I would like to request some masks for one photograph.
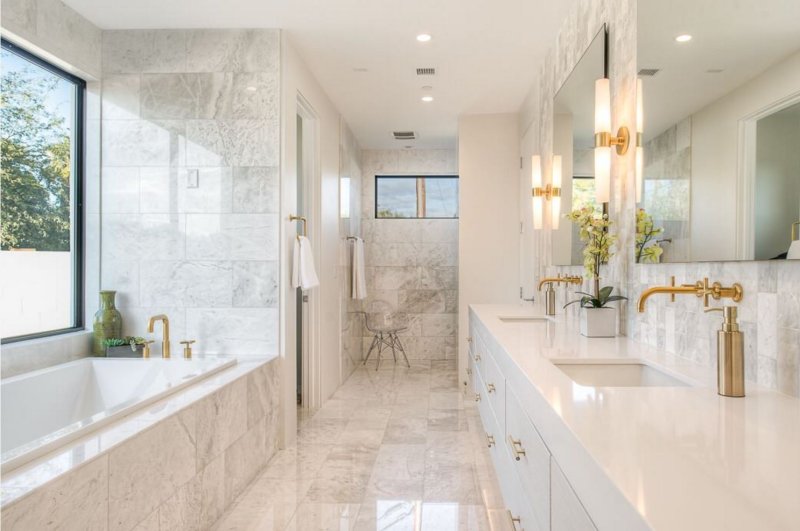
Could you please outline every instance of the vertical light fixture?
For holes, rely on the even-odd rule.
[[[617,155],[623,155],[627,152],[629,141],[629,133],[627,127],[620,127],[615,137],[611,135],[610,82],[609,78],[599,78],[595,84],[595,144],[594,155],[596,202],[601,203],[608,203],[610,199],[611,146],[616,146]]]
[[[551,230],[558,230],[559,226],[561,211],[561,199],[562,173],[562,157],[558,155],[553,156],[552,175],[552,181],[550,190],[551,200]]]
[[[635,159],[636,167],[635,173],[636,199],[636,204],[641,203],[643,194],[643,182],[644,178],[643,171],[644,160],[643,149],[643,115],[644,111],[643,106],[643,83],[641,78],[637,78],[636,91],[637,106],[636,109],[636,130]]]
[[[541,194],[542,186],[542,181],[541,158],[538,154],[531,157],[531,177],[532,197],[533,227],[536,231],[542,229],[543,215],[543,199]]]

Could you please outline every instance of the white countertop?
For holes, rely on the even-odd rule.
[[[470,309],[483,325],[492,351],[504,352],[497,361],[551,451],[601,530],[639,520],[633,510],[654,530],[745,530],[800,529],[800,399],[760,388],[747,381],[745,398],[728,398],[717,395],[715,368],[703,367],[624,337],[605,339],[580,337],[575,323],[559,315],[550,322],[503,323],[498,316],[543,315],[542,308],[505,305],[471,305]],[[613,359],[642,358],[696,384],[688,387],[634,387],[598,388],[580,386],[550,362],[551,358]],[[629,511],[633,518],[618,516]]]

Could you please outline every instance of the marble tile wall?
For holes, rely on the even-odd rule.
[[[94,530],[209,529],[266,465],[277,449],[279,384],[278,361],[273,360],[243,375],[218,390],[170,416],[29,494],[4,506],[2,513],[2,529],[25,531],[50,528],[56,523],[61,528]]]
[[[144,335],[147,317],[162,312],[169,316],[174,340],[197,339],[197,353],[261,356],[276,352],[278,331],[279,103],[279,30],[124,30],[103,32],[102,171],[102,288],[117,290],[126,334]],[[197,176],[197,187],[189,186],[188,178]]]
[[[667,283],[673,274],[679,282],[690,282],[705,277],[725,283],[742,282],[746,297],[739,305],[740,321],[746,340],[746,380],[794,396],[800,395],[800,265],[788,262],[716,262],[685,264],[635,264],[633,252],[635,202],[634,187],[634,156],[613,158],[610,215],[620,236],[616,255],[604,269],[603,283],[613,285],[634,302],[647,285]],[[540,85],[532,91],[534,103],[538,100],[538,112],[533,112],[533,126],[539,130],[539,152],[546,161],[552,153],[552,120],[554,95],[576,64],[591,40],[605,22],[609,28],[609,72],[612,90],[613,127],[635,123],[636,38],[637,0],[579,0],[563,23],[556,42],[540,68]],[[697,300],[687,299],[669,303],[667,298],[656,298],[649,300],[647,312],[639,314],[632,303],[620,304],[619,331],[623,334],[709,366],[714,366],[715,331],[719,328],[719,317],[703,314]],[[533,236],[538,274],[581,273],[582,267],[550,267],[550,240],[546,230]],[[577,316],[578,308],[572,307],[567,313],[572,319]],[[565,291],[559,290],[559,297],[566,299]]]
[[[409,329],[400,336],[410,359],[454,359],[457,355],[458,227],[458,220],[424,219],[375,219],[375,175],[393,175],[458,174],[456,150],[364,150],[362,160],[362,219],[366,250],[368,298],[364,302],[364,308],[369,311],[372,301],[382,300],[409,316]],[[372,340],[372,334],[363,329],[364,355]]]
[[[340,244],[340,302],[341,328],[341,364],[343,381],[357,368],[363,356],[362,326],[363,318],[360,313],[362,306],[361,301],[352,299],[352,266],[353,244],[346,240],[347,235],[362,237],[361,216],[361,191],[363,178],[361,168],[361,150],[355,137],[343,120],[340,126],[340,182],[343,187],[349,182],[349,188],[340,192],[349,194],[350,216],[341,220],[340,233],[343,239]]]

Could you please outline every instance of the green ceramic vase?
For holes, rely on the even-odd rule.
[[[104,356],[106,349],[104,342],[109,338],[118,338],[122,337],[122,316],[115,306],[115,298],[116,292],[111,290],[100,291],[100,309],[95,313],[93,321],[93,355],[98,356]]]

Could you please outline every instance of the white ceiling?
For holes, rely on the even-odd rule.
[[[351,127],[363,148],[395,148],[411,145],[428,148],[453,148],[457,141],[457,119],[460,114],[516,112],[535,79],[544,53],[554,42],[560,24],[574,0],[560,1],[528,0],[238,0],[64,0],[74,9],[103,29],[143,28],[283,28]],[[392,130],[415,130],[420,138],[414,143],[394,141],[391,135]],[[416,67],[436,67],[437,75],[431,79],[416,76]],[[435,101],[427,104],[420,102],[423,85],[431,85]],[[417,43],[415,35],[425,32],[434,35],[428,44]],[[355,72],[354,68],[367,68],[368,72]]]
[[[643,77],[645,140],[656,136],[670,126],[694,113],[753,78],[774,64],[800,49],[800,0],[640,0],[638,4],[638,68],[657,68],[662,69],[653,77]],[[675,36],[689,33],[694,39],[685,43],[676,43]],[[719,69],[723,72],[708,73],[712,69]]]

